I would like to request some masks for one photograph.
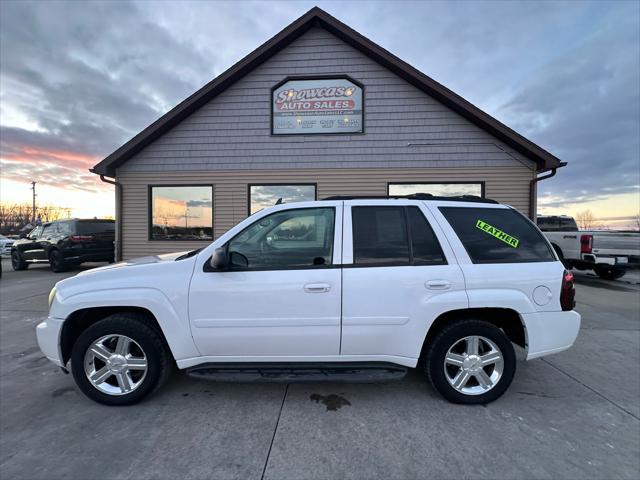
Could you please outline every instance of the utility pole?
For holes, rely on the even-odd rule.
[[[36,183],[38,182],[33,181],[31,182],[32,188],[31,186],[32,192],[32,225],[35,225],[36,211]]]

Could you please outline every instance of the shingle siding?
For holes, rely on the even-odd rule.
[[[514,152],[481,129],[447,108],[355,49],[321,28],[313,28],[266,62],[238,81],[214,99],[136,155],[117,170],[119,175],[134,171],[226,169],[351,168],[507,166],[519,161],[533,169],[535,163]],[[365,85],[365,134],[330,136],[271,136],[270,131],[270,92],[272,87],[289,75],[347,74]],[[433,146],[408,146],[409,143],[437,143]]]

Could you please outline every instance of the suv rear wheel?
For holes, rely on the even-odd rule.
[[[427,353],[425,366],[426,372],[434,388],[444,397],[451,402],[466,404],[486,404],[499,398],[509,386],[514,376],[516,365],[516,358],[513,346],[503,331],[488,322],[476,320],[461,320],[445,327],[434,338]]]
[[[92,325],[82,333],[73,346],[71,359],[72,371],[76,383],[86,396],[98,402],[109,405],[130,405],[138,402],[163,384],[167,379],[170,372],[169,353],[159,333],[135,314],[121,313],[112,315]]]
[[[19,271],[24,270],[28,268],[28,264],[17,250],[15,250],[11,252],[11,261],[12,267],[14,271]]]
[[[52,271],[58,273],[66,271],[67,266],[65,262],[64,258],[62,254],[59,250],[55,249],[49,253],[49,259],[50,267]]]

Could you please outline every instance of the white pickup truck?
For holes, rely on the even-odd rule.
[[[622,277],[628,269],[640,267],[640,232],[629,232],[586,230],[580,230],[572,217],[564,215],[557,216],[537,216],[537,225],[552,245],[559,257],[568,268],[575,268],[579,270],[586,270],[593,269],[596,274],[602,278],[612,280]]]

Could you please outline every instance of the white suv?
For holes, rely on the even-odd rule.
[[[68,364],[81,391],[100,403],[118,405],[135,403],[160,386],[168,376],[172,363],[196,377],[229,380],[348,379],[370,381],[401,377],[410,368],[419,368],[446,399],[459,403],[487,403],[499,397],[510,385],[517,365],[513,343],[526,349],[527,360],[561,351],[572,346],[580,328],[580,315],[574,311],[574,281],[537,227],[513,208],[477,198],[446,199],[415,194],[409,197],[378,199],[335,197],[320,201],[277,205],[250,216],[204,249],[184,253],[146,257],[91,270],[57,283],[50,294],[50,316],[36,327],[39,345],[46,356],[65,371]]]

